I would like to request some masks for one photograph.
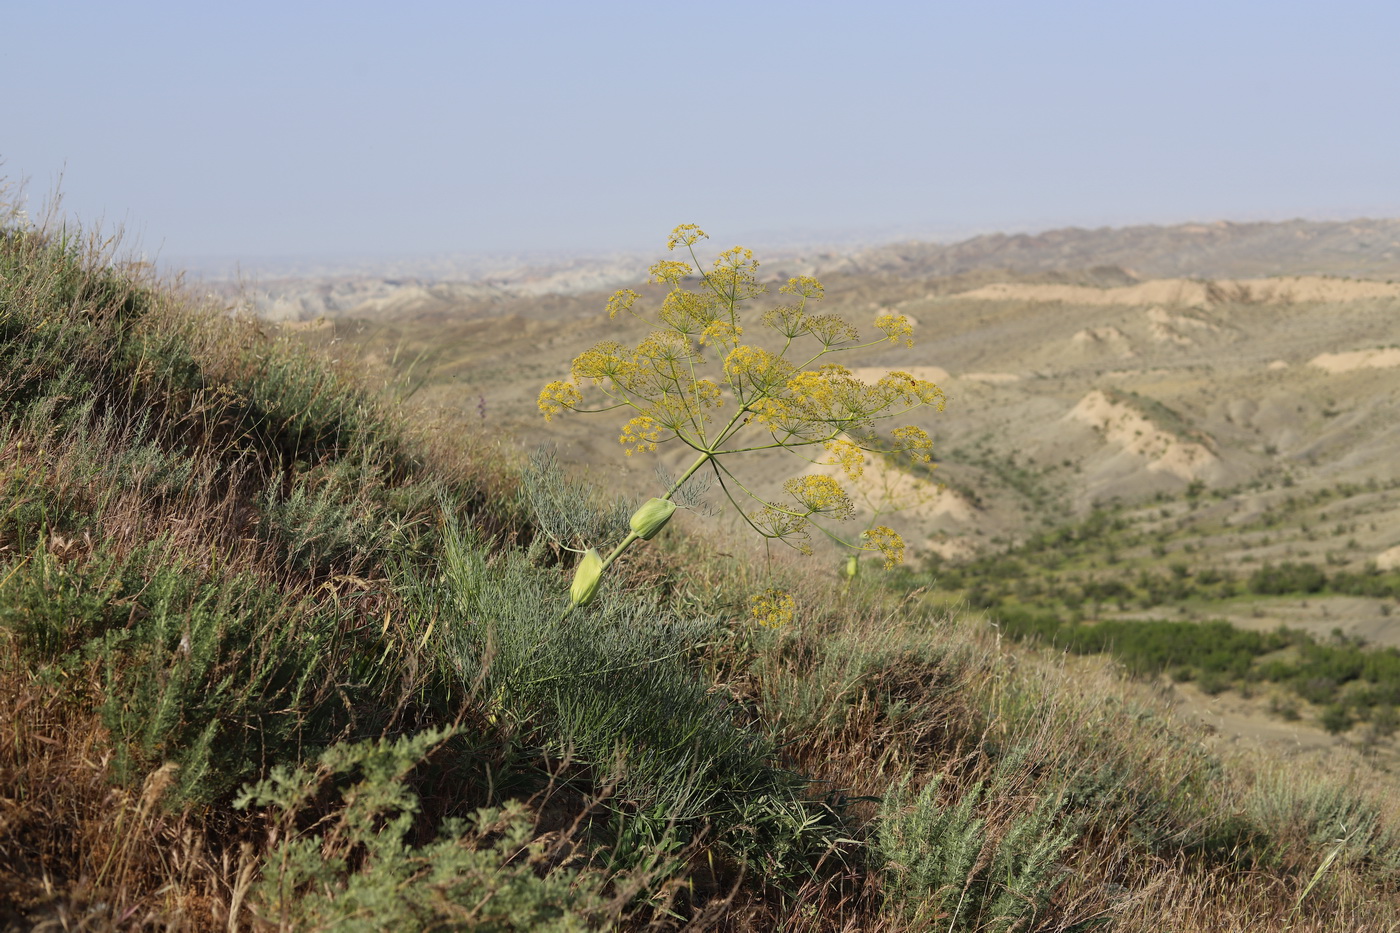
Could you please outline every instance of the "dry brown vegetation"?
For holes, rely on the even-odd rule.
[[[1012,644],[975,612],[946,612],[863,579],[838,587],[825,566],[766,559],[719,532],[670,530],[567,627],[558,625],[571,559],[540,533],[542,511],[559,501],[582,524],[609,529],[620,511],[558,471],[518,458],[492,415],[473,433],[458,414],[405,407],[390,371],[326,358],[111,264],[101,251],[31,231],[6,230],[0,242],[0,922],[6,930],[522,929],[905,930],[1388,930],[1400,923],[1400,841],[1389,778],[1359,759],[1350,773],[1227,747],[1179,716],[1158,686],[1126,677],[1113,663]],[[751,625],[747,597],[775,582],[799,595],[799,619],[776,631]]]

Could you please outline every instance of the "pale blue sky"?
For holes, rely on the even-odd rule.
[[[44,199],[61,172],[65,208],[84,221],[123,225],[149,254],[271,256],[545,249],[593,251],[655,247],[677,222],[697,222],[725,243],[1033,230],[1065,225],[1400,215],[1400,2],[1266,0],[1050,2],[677,2],[158,3],[20,2],[5,4],[0,107],[0,174],[27,181],[32,206]]]

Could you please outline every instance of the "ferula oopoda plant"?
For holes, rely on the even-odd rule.
[[[573,359],[570,378],[548,383],[537,400],[546,420],[563,411],[626,413],[619,440],[628,457],[672,442],[691,447],[696,458],[664,494],[647,502],[631,517],[630,533],[605,556],[591,548],[576,568],[569,611],[590,603],[605,572],[635,541],[652,539],[673,516],[675,495],[690,478],[707,469],[747,524],[759,534],[809,552],[812,528],[855,550],[880,552],[889,567],[903,559],[904,541],[886,525],[870,527],[854,540],[845,540],[827,525],[853,516],[853,501],[837,479],[824,475],[799,475],[783,484],[785,496],[771,500],[758,494],[733,471],[732,460],[759,451],[788,450],[810,463],[833,463],[852,482],[861,478],[867,452],[905,455],[927,462],[931,438],[918,426],[898,427],[882,440],[876,425],[926,405],[942,410],[945,394],[933,383],[896,370],[868,383],[834,360],[840,354],[894,341],[912,346],[912,323],[902,315],[882,314],[873,321],[881,336],[862,342],[855,327],[838,315],[816,313],[812,306],[823,298],[823,287],[814,277],[798,276],[778,287],[786,302],[763,313],[757,322],[744,318],[744,305],[766,292],[751,251],[739,246],[721,253],[706,271],[695,254],[695,244],[708,236],[694,224],[678,226],[668,240],[668,249],[685,248],[695,263],[665,259],[650,267],[650,281],[669,286],[661,305],[650,316],[637,309],[642,296],[629,288],[616,292],[607,303],[610,317],[629,313],[653,328],[636,347],[605,340]],[[776,604],[790,616],[790,603],[769,596],[755,604],[755,616],[774,624]],[[700,268],[694,288],[685,287]]]

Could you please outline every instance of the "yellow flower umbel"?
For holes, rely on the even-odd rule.
[[[876,526],[869,529],[862,534],[862,538],[866,540],[872,548],[879,551],[884,559],[884,566],[888,569],[902,562],[905,549],[905,543],[900,535],[887,526]]]
[[[792,622],[795,616],[795,601],[789,593],[778,589],[769,589],[752,597],[750,601],[750,615],[757,623],[765,627],[776,628]]]
[[[566,382],[556,381],[548,383],[541,392],[538,401],[538,405],[547,420],[551,420],[554,414],[558,414],[566,408],[575,408],[582,400],[582,395],[576,387]]]
[[[708,236],[695,225],[680,225],[668,237],[668,249],[686,249],[691,262],[665,259],[650,266],[650,282],[666,286],[666,295],[653,315],[638,309],[642,297],[632,289],[619,290],[606,304],[610,317],[622,312],[648,324],[650,331],[635,347],[605,340],[576,357],[568,380],[550,382],[541,392],[538,405],[547,418],[566,410],[624,413],[619,440],[628,455],[651,452],[668,443],[692,448],[696,459],[663,496],[652,500],[633,517],[630,535],[596,563],[599,577],[635,540],[649,540],[670,517],[681,485],[704,468],[748,524],[761,535],[807,551],[813,529],[858,550],[879,551],[888,565],[903,558],[903,540],[885,525],[872,528],[855,540],[843,539],[826,525],[853,517],[852,499],[836,478],[806,475],[786,482],[782,501],[766,499],[733,470],[733,461],[750,452],[789,450],[813,463],[829,457],[850,480],[860,479],[867,453],[904,455],[927,462],[932,442],[924,428],[907,424],[880,441],[879,423],[925,407],[942,410],[945,395],[934,383],[896,371],[868,383],[834,360],[837,355],[889,343],[912,345],[913,324],[901,315],[882,313],[873,323],[882,336],[862,342],[855,325],[837,314],[816,314],[810,305],[824,298],[822,283],[809,276],[792,277],[778,289],[784,303],[765,312],[757,321],[744,319],[744,304],[766,293],[752,251],[738,246],[720,253],[706,268],[695,249]]]

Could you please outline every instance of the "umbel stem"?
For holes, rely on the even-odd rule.
[[[576,571],[576,583],[579,573],[584,572],[589,573],[593,579],[587,595],[581,599],[576,594],[561,616],[561,622],[567,619],[574,610],[590,602],[596,589],[597,582],[613,563],[636,541],[650,538],[654,532],[644,535],[637,530],[634,516],[633,529],[599,564],[586,569],[587,558]],[[694,462],[670,487],[660,501],[669,503],[682,486],[702,467],[714,457],[713,451],[702,451]]]

